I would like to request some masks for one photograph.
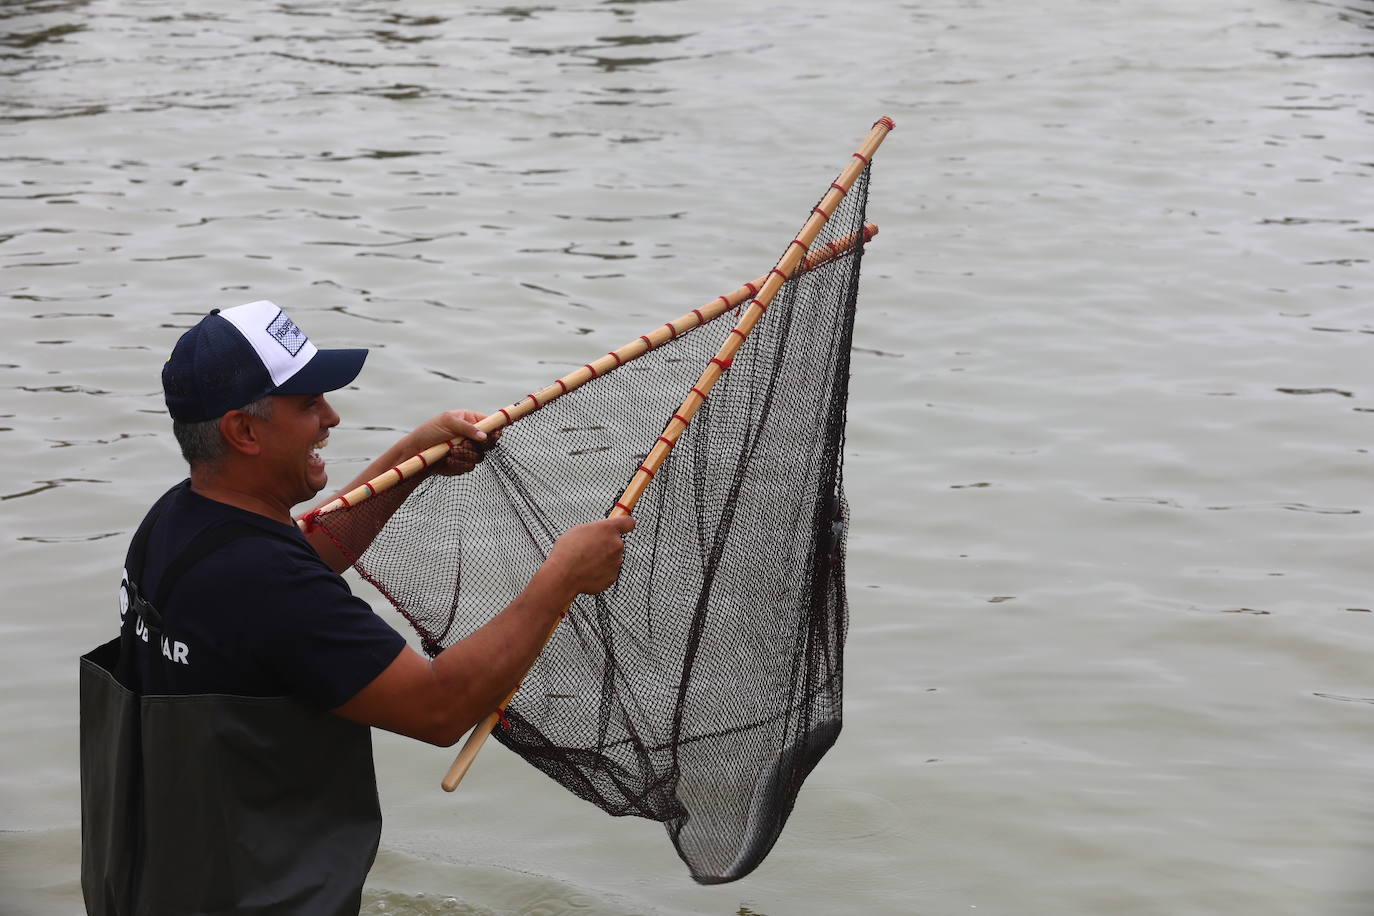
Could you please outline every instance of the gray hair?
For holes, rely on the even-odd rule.
[[[195,422],[173,421],[173,432],[184,458],[192,468],[198,465],[215,465],[224,457],[225,443],[219,429],[220,416],[209,420]],[[259,419],[270,419],[273,408],[272,398],[269,394],[238,409]]]

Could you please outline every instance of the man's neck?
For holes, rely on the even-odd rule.
[[[254,488],[249,481],[240,480],[238,475],[227,469],[198,466],[191,469],[191,490],[201,496],[264,516],[285,524],[295,524],[290,512],[291,508],[263,493],[260,486]]]

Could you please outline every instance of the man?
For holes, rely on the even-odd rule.
[[[262,301],[211,313],[180,338],[163,370],[164,396],[191,475],[158,500],[132,540],[120,589],[121,636],[83,657],[81,671],[82,881],[88,912],[95,914],[358,913],[363,881],[376,853],[380,824],[369,725],[448,747],[506,698],[536,659],[549,628],[577,594],[604,591],[617,576],[630,519],[604,520],[573,528],[560,538],[521,596],[480,630],[428,661],[354,595],[339,574],[415,484],[402,484],[378,498],[372,520],[342,531],[343,545],[298,531],[290,511],[325,488],[327,467],[319,455],[339,417],[323,395],[352,383],[363,365],[366,350],[318,350],[278,307]],[[404,436],[341,493],[440,440],[466,439],[432,473],[463,473],[480,460],[478,414],[450,410]]]

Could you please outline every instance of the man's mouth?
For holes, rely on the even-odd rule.
[[[328,437],[326,436],[313,445],[307,457],[313,462],[323,463],[323,459],[319,456],[319,451],[323,450],[327,445],[328,441]]]

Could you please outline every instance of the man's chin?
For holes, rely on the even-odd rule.
[[[312,499],[326,488],[328,480],[328,475],[323,469],[307,474],[304,483],[304,489],[310,491],[306,499]]]

